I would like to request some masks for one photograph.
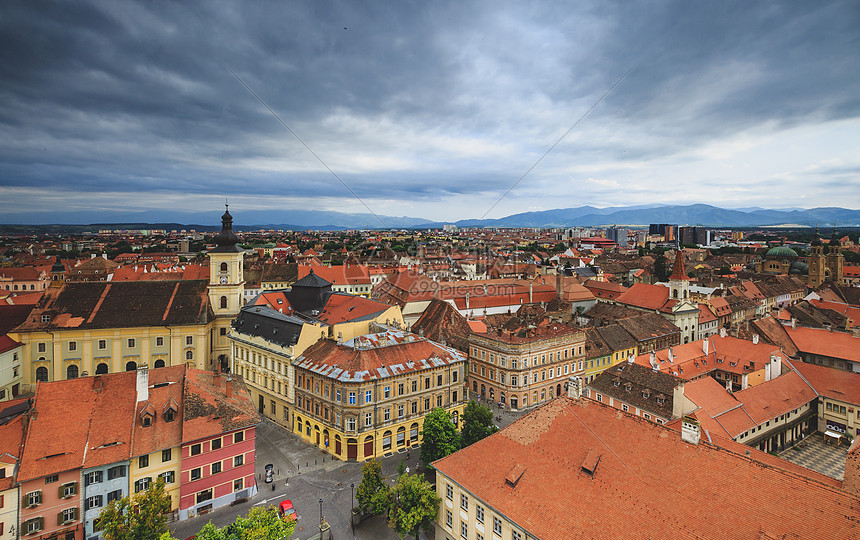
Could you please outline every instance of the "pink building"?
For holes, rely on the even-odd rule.
[[[245,386],[239,381],[232,381],[226,376],[203,371],[197,371],[186,376],[186,414],[183,424],[183,436],[181,454],[179,520],[185,519],[257,494],[255,478],[255,428],[260,418],[245,393],[237,390]],[[189,398],[202,400],[198,405],[188,408]],[[217,417],[210,413],[216,408],[222,416]],[[193,416],[198,409],[202,414]]]

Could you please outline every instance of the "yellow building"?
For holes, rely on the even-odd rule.
[[[152,368],[184,364],[204,368],[209,366],[211,335],[215,322],[206,296],[207,282],[200,280],[181,281],[69,282],[48,290],[25,322],[18,326],[10,335],[23,344],[22,356],[23,388],[31,391],[38,380],[44,382],[77,378],[81,376],[130,371],[145,363]]]
[[[216,246],[208,251],[210,274],[208,289],[209,302],[214,313],[212,344],[212,360],[220,363],[219,369],[226,370],[230,363],[231,346],[227,336],[231,322],[244,304],[244,275],[243,268],[244,252],[238,245],[239,239],[232,229],[232,217],[226,208],[222,218],[222,230],[214,239]],[[209,368],[208,363],[199,367]]]
[[[464,384],[465,356],[458,351],[402,330],[388,330],[383,332],[359,336],[343,343],[328,338],[315,344],[295,360],[296,380],[293,432],[339,459],[361,461],[409,448],[420,443],[424,417],[435,408],[443,408],[449,413],[458,429],[466,401]]]
[[[400,308],[361,297],[333,291],[330,283],[311,273],[287,290],[262,292],[253,304],[243,308],[236,319],[228,336],[232,344],[232,372],[241,375],[245,380],[258,411],[262,414],[286,427],[293,425],[290,412],[294,399],[294,375],[293,361],[309,347],[323,338],[346,340],[369,332],[373,322],[397,326],[404,326]]]

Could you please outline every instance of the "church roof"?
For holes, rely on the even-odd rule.
[[[787,246],[781,245],[782,246],[777,246],[767,251],[766,256],[768,258],[797,258],[798,254],[791,248]]]
[[[310,273],[303,278],[293,284],[293,287],[304,287],[323,288],[331,285],[331,283],[320,277],[314,273],[313,269],[311,269]]]
[[[208,251],[211,253],[239,253],[244,250],[237,246],[240,240],[236,234],[232,231],[232,217],[227,208],[222,216],[222,230],[215,236],[214,240],[216,244],[215,248]],[[225,208],[229,205],[225,204]]]

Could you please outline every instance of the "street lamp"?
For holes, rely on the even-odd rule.
[[[322,509],[323,499],[321,498],[319,499],[320,513],[320,524],[321,528],[324,522],[323,520]]]
[[[354,531],[355,517],[353,513],[355,500],[354,497],[354,487],[356,486],[352,482],[350,486],[351,488],[351,499],[350,518],[351,526],[353,533],[354,537]]]

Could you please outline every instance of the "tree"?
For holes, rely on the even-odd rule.
[[[279,515],[277,508],[271,505],[267,508],[259,507],[252,508],[246,517],[239,516],[232,525],[228,525],[225,529],[229,532],[225,535],[228,540],[234,539],[241,540],[273,540],[288,539],[292,536],[296,522],[291,519],[285,519]]]
[[[400,475],[391,493],[391,505],[388,516],[389,526],[397,533],[402,536],[411,534],[418,538],[419,531],[422,527],[430,534],[432,523],[437,517],[441,499],[437,494],[433,486],[418,475]]]
[[[103,535],[106,540],[124,540],[128,538],[133,538],[141,540],[157,540],[166,529],[166,514],[170,512],[171,504],[171,498],[165,491],[165,484],[163,479],[159,478],[157,482],[146,490],[118,500],[111,501],[100,515],[100,525],[103,531]]]
[[[429,467],[430,463],[451,454],[460,448],[460,435],[448,412],[441,408],[435,408],[425,417],[422,432],[422,443],[420,449],[420,459],[424,466]]]
[[[380,462],[373,458],[362,465],[362,479],[358,487],[356,494],[356,499],[359,507],[362,511],[373,515],[382,514],[386,512],[388,508],[389,498],[389,489],[382,475]]]
[[[668,281],[670,274],[667,263],[664,253],[661,251],[655,254],[654,271],[655,276],[658,281],[663,282]]]
[[[463,427],[461,435],[463,448],[472,444],[496,432],[498,429],[493,422],[493,413],[489,408],[474,401],[470,401],[466,407],[463,416]]]

